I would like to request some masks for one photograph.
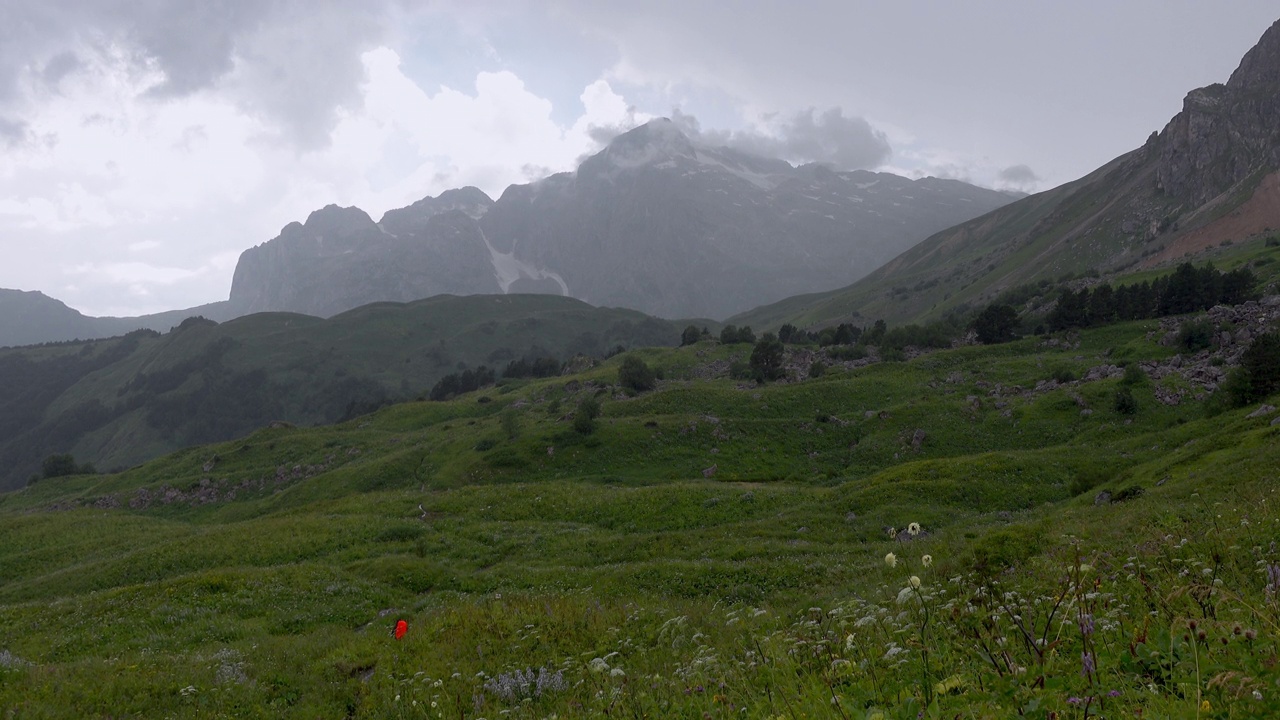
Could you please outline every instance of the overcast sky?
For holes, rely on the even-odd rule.
[[[506,186],[570,168],[612,133],[654,116],[674,116],[707,139],[799,161],[822,160],[837,166],[959,178],[991,187],[1043,190],[1082,175],[1142,142],[1179,110],[1186,91],[1225,79],[1280,12],[1273,0],[1122,0],[724,2],[711,0],[444,2],[408,0],[0,0],[0,287],[39,290],[91,315],[136,315],[226,299],[238,254],[325,204],[357,205],[374,216],[452,187],[474,184],[496,198]]]

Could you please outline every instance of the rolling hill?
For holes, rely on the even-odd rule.
[[[220,324],[192,318],[165,335],[143,330],[113,339],[0,349],[0,488],[20,487],[48,455],[66,453],[103,469],[126,467],[185,446],[231,438],[275,422],[309,425],[334,422],[390,402],[424,396],[444,375],[486,364],[500,372],[512,359],[548,356],[564,361],[577,354],[602,356],[616,347],[676,345],[681,327],[634,311],[595,308],[570,298],[538,295],[461,296],[440,296],[407,304],[385,303],[366,306],[326,319],[290,313],[259,313]]]

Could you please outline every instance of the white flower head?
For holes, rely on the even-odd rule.
[[[927,568],[931,566],[933,562],[932,555],[926,554],[921,557],[922,566]]]
[[[910,586],[917,589],[921,587],[921,580],[918,576],[912,575],[909,580]]]
[[[908,525],[907,532],[912,536],[918,535],[921,531],[921,527],[918,522],[913,522]]]
[[[890,552],[885,556],[884,560],[887,566],[891,568],[896,567],[897,559],[894,553]]]

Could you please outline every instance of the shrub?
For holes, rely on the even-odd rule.
[[[855,346],[832,347],[827,351],[829,356],[835,360],[852,361],[860,360],[867,357],[867,351],[864,345],[853,345]]]
[[[881,360],[885,362],[901,362],[906,360],[905,351],[899,347],[882,347],[880,354]]]
[[[640,358],[635,355],[629,355],[623,360],[618,372],[619,384],[627,390],[633,393],[640,393],[654,388],[656,380],[654,371]]]
[[[747,362],[740,360],[735,360],[730,364],[729,373],[730,378],[737,380],[741,380],[752,379],[754,376],[751,367]]]
[[[1051,379],[1061,384],[1072,382],[1078,379],[1075,373],[1070,368],[1062,367],[1054,369],[1050,375]]]
[[[814,379],[822,377],[825,373],[827,367],[821,360],[815,360],[810,366],[808,372],[808,377]]]
[[[1199,320],[1189,320],[1181,325],[1177,339],[1178,346],[1190,352],[1196,352],[1211,346],[1214,334],[1214,328],[1207,320],[1201,319]]]
[[[702,338],[702,332],[694,325],[688,325],[683,331],[681,337],[681,347],[696,344]]]
[[[1147,375],[1137,363],[1131,362],[1125,366],[1123,378],[1121,380],[1122,385],[1131,387],[1141,385],[1147,380]]]
[[[749,326],[743,326],[741,329],[733,325],[726,325],[722,330],[720,336],[720,342],[723,344],[753,344],[757,341],[754,333]]]
[[[1138,407],[1137,401],[1132,392],[1128,387],[1120,387],[1116,392],[1114,397],[1113,406],[1116,412],[1127,415],[1132,415],[1136,414]]]
[[[1248,393],[1246,402],[1264,398],[1280,389],[1280,333],[1274,331],[1257,336],[1241,356],[1241,368],[1248,378]]]
[[[999,304],[991,304],[978,315],[969,326],[975,332],[979,341],[984,344],[994,344],[1012,341],[1017,338],[1016,331],[1019,320],[1017,311],[1009,305]]]
[[[78,466],[72,454],[55,454],[45,458],[42,464],[41,478],[46,479],[81,474],[95,474],[96,470],[92,464],[88,463]]]
[[[756,343],[750,358],[750,367],[758,380],[767,381],[778,379],[785,374],[783,364],[784,351],[782,343],[771,333],[765,333],[760,340]]]
[[[596,419],[601,411],[600,403],[593,397],[587,397],[580,402],[575,413],[573,426],[575,431],[583,435],[589,435],[593,433],[596,427]]]

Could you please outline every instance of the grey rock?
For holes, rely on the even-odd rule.
[[[1257,409],[1246,416],[1248,418],[1254,418],[1266,416],[1276,411],[1276,407],[1265,403]]]

